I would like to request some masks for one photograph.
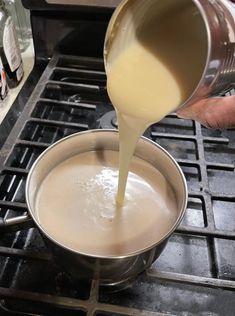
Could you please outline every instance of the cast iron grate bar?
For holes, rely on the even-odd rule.
[[[216,200],[226,201],[235,202],[235,195],[221,194],[215,193],[217,194],[213,194],[213,199]]]
[[[16,143],[16,145],[20,145],[28,147],[32,147],[44,149],[48,148],[50,145],[50,143],[46,143],[38,142],[23,140],[17,140]]]
[[[206,162],[205,160],[205,164],[208,168],[213,169],[218,169],[223,170],[234,171],[234,167],[235,168],[233,164],[216,163],[210,162]],[[200,162],[199,162],[195,160],[180,159],[176,159],[176,160],[180,165],[191,166],[198,168],[200,168]]]
[[[36,118],[32,118],[26,122],[31,123],[33,123],[40,124],[44,126],[51,126],[62,127],[73,128],[77,128],[85,130],[86,130],[90,127],[87,124],[73,123],[61,121],[51,120]]]
[[[78,108],[85,109],[94,110],[96,109],[96,105],[87,103],[88,104],[82,103],[77,103],[66,101],[59,101],[47,98],[40,98],[38,102],[42,103],[41,107],[42,106],[45,104],[48,106],[65,106],[73,108]]]
[[[196,142],[197,140],[197,135],[184,135],[169,133],[165,133],[151,132],[152,137],[154,137],[158,138],[158,137],[174,139],[179,140],[186,140]],[[216,143],[227,144],[229,143],[229,139],[222,137],[203,137],[203,141],[206,142],[211,143],[209,142]]]
[[[101,71],[97,70],[84,69],[80,69],[69,67],[62,67],[58,66],[57,65],[56,70],[63,72],[70,71],[68,72],[73,72],[78,74],[82,73],[83,74],[100,75],[103,75],[104,77],[104,79],[106,79],[106,75],[104,70],[102,71],[103,70],[99,70]]]
[[[23,249],[9,248],[1,246],[0,247],[0,256],[22,259],[27,260],[25,259],[31,260],[48,261],[52,260],[52,257],[50,253],[37,252],[32,250],[27,249],[21,250]]]
[[[27,211],[27,205],[24,203],[8,201],[0,200],[0,206],[1,208],[5,208],[18,211],[25,211],[23,212]]]
[[[203,186],[203,188],[208,188],[209,186],[209,182],[207,172],[207,167],[205,163],[206,160],[205,157],[204,149],[203,144],[203,137],[202,133],[201,126],[197,121],[195,124],[195,133],[197,137],[197,142],[198,156],[200,163],[201,182]],[[205,211],[207,226],[212,231],[216,229],[213,211],[212,201],[210,195],[206,194],[205,190],[204,193],[205,191],[204,201],[206,206]],[[216,250],[214,238],[209,238],[209,236],[208,235],[209,241],[209,245],[208,249],[210,254],[212,264],[211,265],[212,276],[217,278],[218,276],[218,262],[216,254]]]
[[[27,169],[19,168],[9,167],[5,167],[4,170],[4,174],[9,174],[18,175],[25,176],[25,178],[28,174],[29,170]]]
[[[234,164],[227,164],[219,163],[205,162],[205,163],[207,167],[207,168],[211,169],[226,170],[230,171],[234,171],[235,167]]]
[[[176,229],[176,232],[179,233],[190,235],[200,236],[204,236],[223,239],[235,240],[235,232],[225,231],[223,231],[215,229],[213,231],[206,228],[199,228],[192,226],[181,226],[181,227]],[[235,286],[235,281],[234,284]]]
[[[104,64],[102,59],[82,57],[83,56],[77,57],[79,56],[65,55],[60,55],[57,63],[56,64],[57,67],[65,67],[68,69],[74,68],[77,69],[89,69],[101,71],[104,71]]]
[[[46,84],[47,84],[48,88],[52,88],[56,86],[54,85],[58,85],[59,87],[63,87],[76,88],[76,89],[79,93],[80,91],[85,92],[94,92],[99,93],[104,91],[105,90],[97,85],[81,84],[74,83],[70,83],[61,81],[48,80]]]
[[[29,301],[47,303],[59,306],[64,308],[65,307],[73,309],[79,309],[87,312],[87,315],[95,315],[99,311],[101,312],[120,313],[124,315],[151,315],[153,316],[164,315],[164,313],[153,312],[144,310],[140,310],[135,308],[130,308],[116,305],[104,304],[99,302],[98,299],[99,285],[97,281],[93,281],[91,292],[90,296],[88,300],[82,300],[65,297],[51,295],[12,289],[7,289],[0,286],[0,296],[4,298],[12,298],[21,299]],[[172,282],[181,283],[191,284],[197,286],[216,288],[220,287],[220,288],[233,291],[235,290],[232,282],[228,280],[224,280],[209,278],[205,278],[188,275],[181,275],[173,273],[165,272],[157,272],[152,269],[148,269],[147,274],[151,277],[153,277],[158,280],[168,280]]]
[[[169,272],[159,272],[152,268],[147,269],[147,274],[160,280],[169,280],[182,283],[180,282],[191,284],[199,285],[205,287],[212,287],[210,288],[216,287],[214,288],[221,287],[219,288],[235,291],[234,285],[234,281],[224,280],[212,278],[201,277],[190,275],[173,273]]]
[[[87,315],[95,315],[99,312],[118,313],[124,315],[137,315],[162,316],[166,314],[162,313],[154,312],[149,311],[141,310],[135,308],[131,308],[114,305],[98,303],[97,299],[98,283],[99,282],[93,281],[91,293],[89,300],[82,300],[71,298],[39,293],[23,291],[22,290],[8,289],[0,287],[0,296],[4,298],[13,298],[35,302],[38,302],[52,304],[62,308],[68,308],[76,310],[81,310],[87,312]],[[92,291],[94,293],[92,296]],[[172,313],[168,315],[173,315]]]

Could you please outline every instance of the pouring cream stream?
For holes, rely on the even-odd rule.
[[[112,39],[107,58],[107,87],[109,96],[116,110],[120,134],[119,174],[119,181],[116,202],[121,207],[124,202],[125,190],[130,162],[134,152],[137,141],[147,128],[152,124],[159,121],[182,104],[191,94],[199,81],[204,65],[207,51],[206,40],[203,34],[201,16],[194,12],[194,6],[188,1],[182,1],[176,6],[158,16],[159,8],[159,1],[148,1],[147,10],[144,17],[142,8],[144,1],[136,1],[128,1],[124,11],[116,22],[116,26],[111,34]]]

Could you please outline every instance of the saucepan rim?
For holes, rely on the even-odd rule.
[[[182,206],[176,221],[170,230],[159,240],[153,244],[146,247],[133,252],[122,255],[95,255],[83,252],[77,251],[71,248],[64,245],[60,242],[53,238],[44,228],[39,222],[36,216],[30,201],[31,184],[31,180],[36,169],[41,160],[54,148],[61,145],[69,139],[79,137],[89,133],[118,133],[118,130],[108,129],[94,129],[76,133],[63,138],[53,144],[40,154],[33,164],[29,172],[26,182],[25,192],[26,196],[26,201],[28,208],[30,214],[39,230],[50,240],[60,247],[75,254],[79,255],[83,255],[91,258],[102,259],[122,259],[131,257],[139,255],[148,251],[152,249],[160,244],[164,241],[173,233],[180,223],[184,215],[186,209],[188,197],[188,192],[186,180],[184,175],[180,167],[174,158],[163,148],[158,144],[147,138],[142,136],[141,138],[145,141],[156,147],[166,155],[170,160],[177,170],[182,182],[183,190],[183,197]]]

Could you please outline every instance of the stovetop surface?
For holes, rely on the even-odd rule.
[[[102,287],[97,281],[74,284],[72,280],[57,267],[36,228],[24,229],[14,232],[3,232],[0,239],[0,313],[31,315],[172,315],[234,315],[235,307],[234,293],[235,289],[235,176],[234,172],[235,158],[235,130],[218,131],[206,129],[196,122],[180,119],[173,113],[147,130],[145,135],[168,150],[179,163],[186,177],[189,190],[189,200],[186,213],[180,226],[170,239],[166,248],[160,257],[152,266],[125,289],[119,292]],[[1,150],[0,155],[0,213],[5,219],[24,214],[27,210],[25,199],[25,182],[30,168],[37,157],[50,145],[63,137],[80,131],[97,128],[115,128],[115,113],[107,95],[105,74],[102,59],[57,55],[52,58]]]

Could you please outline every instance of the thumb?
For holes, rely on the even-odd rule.
[[[193,119],[197,121],[203,125],[209,128],[221,129],[226,128],[231,128],[235,127],[235,95],[231,96],[225,97],[217,97],[205,99],[199,101],[193,104],[187,106],[177,111],[177,116],[181,118],[189,119]]]

